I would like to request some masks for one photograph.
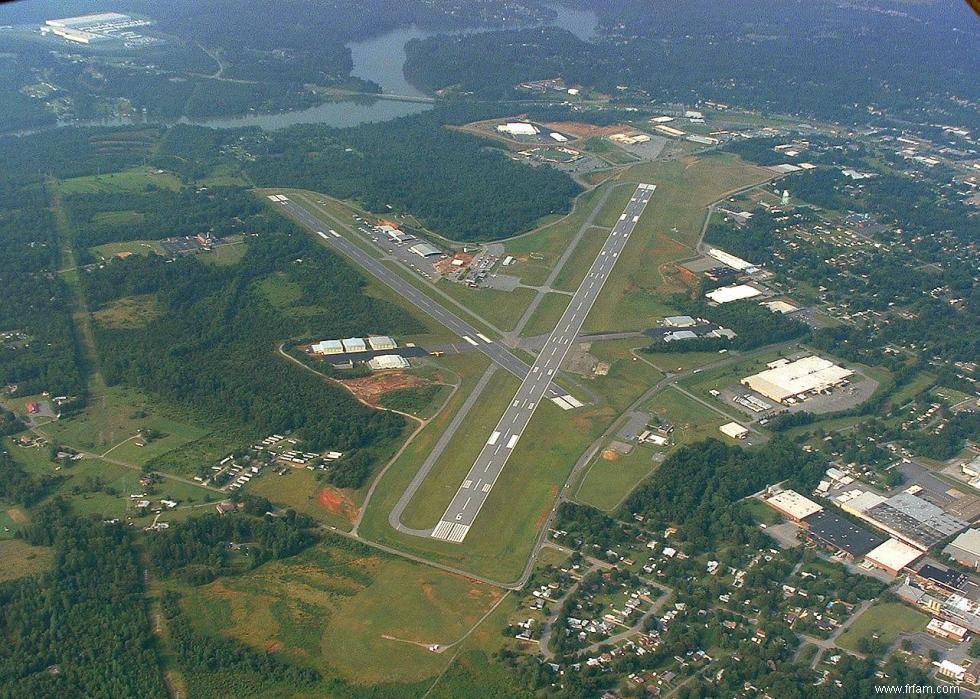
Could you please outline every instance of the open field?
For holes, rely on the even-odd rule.
[[[8,505],[10,504],[0,503],[0,541],[13,539],[18,531],[29,521],[29,514],[21,507]]]
[[[575,292],[582,283],[609,235],[609,231],[599,228],[589,228],[585,234],[563,268],[556,277],[552,287],[556,289]]]
[[[120,298],[93,312],[92,316],[94,321],[105,328],[116,329],[132,329],[142,327],[160,316],[164,312],[155,294],[146,294]]]
[[[203,632],[228,635],[262,650],[272,651],[357,684],[412,683],[439,674],[452,657],[428,651],[428,644],[450,644],[459,640],[500,598],[502,591],[473,581],[412,563],[329,542],[289,559],[270,563],[244,575],[223,578],[183,595],[183,604]],[[465,645],[492,651],[502,640],[498,633],[480,631],[467,640]]]
[[[320,497],[321,492],[325,489],[325,484],[317,480],[314,472],[303,468],[290,468],[283,477],[269,471],[249,484],[248,493],[268,498],[273,503],[308,515],[318,521],[346,530],[351,528],[351,517],[356,515],[357,510],[352,496],[345,491],[338,491],[335,498]]]
[[[655,353],[638,352],[640,357],[666,372],[679,373],[695,369],[724,358],[725,355],[712,352]]]
[[[837,645],[845,650],[858,651],[858,641],[877,633],[882,644],[886,646],[890,645],[902,634],[924,631],[930,617],[901,603],[881,603],[870,607],[835,640]]]
[[[675,427],[671,438],[676,445],[688,444],[710,437],[727,440],[717,429],[728,421],[724,417],[681,393],[672,387],[658,393],[647,405],[647,409],[655,415],[671,423]]]
[[[46,571],[50,566],[53,559],[53,550],[47,547],[33,546],[21,540],[1,540],[0,545],[0,560],[3,564],[0,568],[0,583],[32,575]]]
[[[590,350],[591,354],[601,361],[609,363],[610,369],[606,376],[599,376],[587,385],[602,395],[615,411],[622,412],[641,396],[643,392],[663,378],[663,374],[650,365],[637,359],[632,350],[639,344],[637,339],[626,339],[593,343]]]
[[[228,266],[235,265],[243,259],[248,249],[248,244],[243,240],[232,242],[216,246],[209,252],[199,254],[199,260],[205,263],[216,266]]]
[[[144,192],[150,189],[168,189],[174,191],[178,190],[182,185],[180,179],[171,172],[157,172],[155,168],[143,166],[120,171],[97,175],[77,177],[62,181],[59,186],[64,195],[81,194],[104,193],[137,193]]]
[[[509,292],[486,288],[475,289],[450,281],[441,281],[437,287],[464,305],[474,313],[506,332],[512,330],[534,297],[536,292],[530,288],[519,287]]]
[[[706,207],[729,191],[769,179],[771,173],[726,154],[713,154],[709,156],[690,156],[675,160],[637,164],[627,170],[621,179],[631,182],[648,182],[658,186],[632,236],[626,251],[620,258],[586,322],[586,330],[624,330],[649,328],[655,319],[632,304],[632,297],[673,290],[664,275],[663,265],[692,254],[703,224]],[[598,224],[607,224],[621,213],[624,204],[622,192],[616,191],[608,202]]]
[[[629,455],[619,455],[615,460],[607,460],[599,453],[575,493],[575,499],[585,504],[610,512],[644,479],[656,469],[656,463],[653,459],[656,450],[648,447],[636,446]]]
[[[572,298],[564,294],[548,293],[543,298],[535,311],[529,319],[522,333],[525,337],[532,337],[538,335],[549,335],[555,328]]]
[[[43,430],[54,440],[79,450],[107,456],[136,465],[141,465],[165,453],[204,436],[208,431],[167,416],[145,396],[137,390],[123,387],[109,387],[99,393],[88,407],[81,414],[47,424]],[[152,440],[144,439],[145,446],[137,447],[140,430],[159,432],[160,436]]]
[[[159,242],[155,240],[134,240],[128,241],[108,243],[90,248],[91,254],[97,259],[104,258],[109,259],[115,256],[120,255],[132,254],[145,255],[156,254],[163,255],[164,251]]]

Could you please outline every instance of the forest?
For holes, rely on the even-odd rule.
[[[642,483],[628,498],[621,508],[620,519],[628,520],[636,513],[643,514],[650,529],[671,525],[680,526],[682,536],[699,551],[712,551],[723,541],[742,542],[749,531],[757,531],[747,513],[734,505],[738,500],[765,487],[788,479],[803,492],[808,492],[815,487],[827,465],[822,454],[805,452],[781,435],[776,435],[765,445],[751,449],[728,445],[713,439],[682,447],[671,454],[649,479]]]
[[[362,336],[373,333],[398,335],[420,332],[423,327],[397,307],[363,294],[365,280],[346,264],[285,220],[268,213],[255,216],[246,254],[240,264],[216,267],[186,256],[171,262],[155,255],[117,260],[82,277],[90,303],[95,310],[129,296],[152,295],[164,312],[135,328],[95,326],[102,370],[108,382],[133,385],[183,407],[200,420],[251,439],[274,433],[301,432],[312,450],[332,449],[344,452],[366,450],[369,455],[385,449],[401,436],[405,420],[396,414],[367,408],[336,386],[278,356],[278,344],[290,339]],[[370,473],[371,461],[340,460],[329,476],[346,486],[358,487]],[[271,291],[278,286],[294,289],[296,297],[287,306]]]
[[[550,168],[533,168],[510,159],[499,149],[490,147],[486,141],[445,127],[456,114],[436,110],[393,121],[340,130],[321,126],[299,126],[273,133],[254,161],[246,164],[246,171],[257,185],[301,188],[325,192],[336,198],[359,200],[371,211],[384,212],[392,208],[417,215],[428,228],[451,239],[464,241],[495,240],[524,232],[543,216],[566,213],[580,189],[568,176]]]
[[[598,11],[603,32],[598,40],[587,42],[557,28],[537,28],[461,36],[443,35],[410,42],[405,70],[409,80],[431,91],[450,86],[454,91],[491,99],[511,98],[518,82],[556,77],[615,96],[621,93],[619,86],[661,102],[695,103],[709,100],[772,112],[803,114],[837,120],[867,121],[869,104],[901,114],[919,116],[944,110],[970,121],[977,117],[952,99],[969,82],[973,101],[978,97],[976,82],[968,77],[980,73],[980,60],[969,44],[942,40],[958,24],[973,22],[968,9],[922,5],[905,14],[871,13],[853,4],[844,8],[829,2],[794,2],[776,5],[760,0],[727,5],[704,0],[678,4],[663,0],[616,0],[588,7]]]
[[[168,694],[160,670],[160,658],[146,603],[143,567],[133,531],[121,524],[108,525],[98,520],[74,516],[67,501],[56,499],[35,512],[33,521],[22,533],[31,545],[54,546],[54,568],[41,575],[0,584],[0,635],[18,642],[0,644],[0,695],[13,699],[62,696],[167,698]]]

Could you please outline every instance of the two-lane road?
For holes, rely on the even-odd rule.
[[[432,530],[431,537],[457,543],[462,542],[487,499],[494,485],[540,402],[548,397],[548,387],[580,331],[585,320],[655,189],[654,185],[640,184],[609,236],[555,329],[551,334],[507,409],[494,429],[440,521]]]

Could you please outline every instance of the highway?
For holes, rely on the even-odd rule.
[[[466,342],[480,350],[495,363],[521,379],[526,379],[532,369],[504,346],[492,340],[394,272],[381,261],[352,242],[329,228],[321,219],[286,196],[277,193],[277,202],[289,215],[316,233],[327,246],[353,261],[403,298],[459,336]],[[553,400],[565,410],[582,405],[562,389],[551,385],[550,379],[545,385],[546,391],[545,397]]]
[[[440,521],[431,532],[433,538],[459,543],[463,541],[490,494],[493,487],[540,402],[548,397],[549,385],[579,333],[584,322],[655,189],[654,185],[640,184],[603,246],[558,324],[543,347],[530,371],[524,378],[515,396],[494,429]],[[555,403],[561,406],[561,397]]]

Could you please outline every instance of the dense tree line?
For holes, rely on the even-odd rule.
[[[193,584],[206,584],[220,575],[254,568],[270,560],[281,559],[298,553],[315,542],[318,538],[311,529],[314,523],[306,517],[289,510],[283,517],[265,517],[242,513],[222,515],[211,513],[172,527],[147,540],[147,547],[151,560],[164,575],[174,576]],[[240,547],[247,551],[247,558],[234,553]]]
[[[146,602],[143,571],[132,532],[125,527],[73,516],[67,503],[57,499],[34,514],[34,522],[24,530],[25,537],[31,544],[54,546],[54,568],[38,576],[0,584],[0,632],[8,641],[0,646],[0,696],[26,698],[59,696],[114,697],[167,697]]]
[[[289,186],[327,192],[334,197],[359,200],[371,211],[386,212],[389,206],[418,215],[428,228],[457,240],[489,240],[503,238],[528,230],[534,222],[546,215],[567,212],[580,189],[568,176],[549,168],[533,168],[514,161],[482,139],[446,128],[445,115],[436,110],[380,124],[369,124],[342,130],[319,126],[299,126],[273,133],[255,161],[245,165],[248,173],[257,184],[267,186]]]
[[[741,509],[734,506],[735,502],[767,486],[791,478],[805,493],[814,488],[827,465],[823,455],[805,452],[778,434],[762,447],[746,450],[738,446],[730,447],[714,439],[683,447],[672,453],[654,473],[633,492],[621,508],[620,515],[627,518],[636,513],[642,514],[652,529],[673,524],[680,527],[682,536],[693,543],[697,550],[710,550],[721,540],[742,541],[746,526],[751,528],[751,518]]]
[[[342,261],[288,223],[266,214],[252,220],[252,227],[263,232],[248,238],[248,251],[240,264],[224,267],[209,266],[194,258],[180,258],[170,263],[157,256],[120,259],[86,275],[83,280],[93,309],[131,295],[154,294],[164,312],[141,327],[124,329],[96,326],[102,370],[108,382],[132,384],[184,407],[200,419],[244,429],[253,437],[298,430],[313,450],[334,449],[341,451],[382,450],[402,434],[404,418],[390,412],[373,410],[354,400],[347,392],[298,367],[277,354],[278,345],[289,338],[362,336],[373,333],[406,334],[419,332],[423,328],[395,306],[363,294],[364,279]],[[329,476],[346,486],[359,487],[374,465],[350,456],[351,462],[338,462]],[[263,284],[294,284],[301,294],[287,306],[276,307],[263,290]]]
[[[62,479],[51,474],[47,474],[35,477],[30,474],[5,451],[0,453],[0,500],[30,507],[38,502],[48,495]]]
[[[412,82],[431,90],[447,87],[486,98],[508,98],[515,94],[514,86],[523,81],[557,77],[614,95],[639,92],[655,100],[690,103],[704,99],[776,112],[865,121],[869,103],[902,113],[921,115],[925,110],[953,109],[967,124],[976,119],[966,108],[936,97],[958,95],[964,82],[980,70],[974,41],[946,41],[957,25],[973,21],[964,7],[956,11],[925,5],[904,15],[869,14],[861,7],[840,8],[828,2],[794,2],[779,6],[763,0],[724,6],[705,0],[677,5],[666,0],[615,0],[588,7],[598,12],[604,32],[596,41],[582,41],[563,29],[540,28],[462,36],[441,35],[409,43],[406,73]]]
[[[55,274],[60,262],[59,242],[47,204],[47,196],[40,182],[0,181],[0,238],[5,246],[0,261],[0,286],[4,291],[6,302],[0,304],[0,331],[19,331],[29,338],[24,342],[0,345],[0,385],[17,385],[17,395],[28,395],[48,390],[54,395],[83,393],[84,385],[76,351],[74,329],[71,319],[69,290],[62,279]]]

